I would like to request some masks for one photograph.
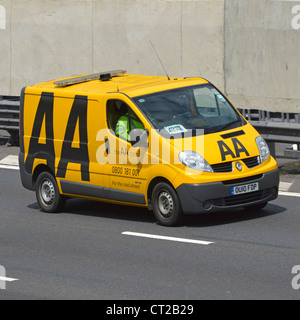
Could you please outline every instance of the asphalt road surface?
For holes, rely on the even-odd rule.
[[[162,227],[156,223],[151,212],[143,209],[101,203],[77,199],[69,200],[63,213],[59,214],[49,214],[41,212],[37,204],[34,193],[26,190],[21,186],[18,169],[3,166],[0,170],[1,183],[0,196],[1,205],[0,246],[0,299],[86,299],[109,300],[154,300],[253,299],[300,299],[300,293],[300,238],[300,197],[296,192],[298,180],[294,177],[285,176],[286,182],[282,184],[287,190],[294,188],[292,192],[282,192],[278,199],[269,204],[263,211],[259,212],[241,210],[187,217],[184,226],[176,228]]]

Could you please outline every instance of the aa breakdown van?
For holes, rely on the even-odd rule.
[[[148,207],[161,225],[174,226],[182,223],[185,214],[206,213],[224,209],[240,208],[261,209],[278,196],[279,175],[276,161],[270,154],[267,144],[259,134],[242,116],[224,95],[210,82],[201,78],[178,78],[132,75],[120,70],[52,81],[24,88],[21,94],[20,125],[20,153],[19,157],[21,178],[24,187],[35,192],[41,209],[47,212],[60,212],[67,198],[79,197],[125,205]]]

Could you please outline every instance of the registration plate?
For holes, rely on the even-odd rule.
[[[236,195],[248,193],[254,192],[259,190],[259,183],[257,182],[253,183],[252,183],[244,185],[236,186],[231,188],[231,195]]]

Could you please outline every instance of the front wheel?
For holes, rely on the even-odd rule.
[[[38,177],[36,183],[36,197],[39,204],[42,210],[49,213],[56,213],[62,210],[64,206],[65,202],[65,198],[59,193],[59,191],[56,180],[51,174],[47,172],[42,172]]]
[[[175,191],[169,184],[163,182],[157,184],[154,189],[152,193],[152,199],[153,211],[156,218],[161,225],[168,226],[178,226],[183,222],[184,216],[181,206],[180,201]]]

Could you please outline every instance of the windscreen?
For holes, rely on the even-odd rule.
[[[195,134],[201,132],[206,134],[220,131],[227,130],[241,126],[246,123],[238,113],[222,94],[211,84],[180,88],[138,97],[133,99],[136,104],[148,119],[152,126],[160,131],[172,135],[181,134],[187,132],[192,132]]]

